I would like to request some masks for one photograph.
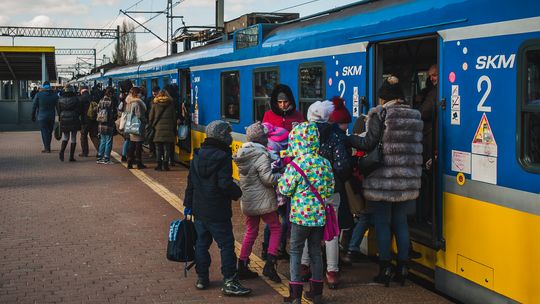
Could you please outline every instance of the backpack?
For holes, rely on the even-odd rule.
[[[194,224],[190,219],[184,219],[182,220],[174,220],[170,225],[167,249],[167,259],[171,261],[180,262],[192,262],[195,258],[195,244],[197,236]]]
[[[109,109],[111,105],[111,101],[109,97],[104,97],[100,102],[98,106],[98,109],[96,117],[96,121],[101,122],[99,123],[104,123],[108,122],[109,114]]]
[[[86,114],[88,119],[92,121],[95,121],[97,117],[97,115],[98,103],[94,101],[91,101],[89,105],[89,107]]]

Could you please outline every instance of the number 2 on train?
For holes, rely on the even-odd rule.
[[[487,87],[485,92],[484,93],[477,106],[477,111],[484,112],[491,112],[491,106],[484,106],[484,104],[488,97],[491,91],[491,87],[492,87],[490,78],[488,76],[484,75],[478,79],[477,85],[477,89],[479,93],[482,91],[482,83],[485,82],[487,83]]]

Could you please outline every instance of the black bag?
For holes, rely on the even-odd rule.
[[[382,115],[382,123],[381,121],[382,126],[380,136],[377,144],[374,149],[368,152],[363,156],[358,158],[357,163],[361,174],[365,177],[369,176],[370,174],[383,165],[383,144],[382,139],[384,132],[385,128],[385,124],[384,119],[387,111],[383,110]]]
[[[195,258],[195,244],[197,236],[194,224],[190,219],[185,219],[181,220],[176,220],[171,222],[169,232],[167,250],[167,259],[171,261],[180,262],[192,262]]]
[[[154,121],[153,125],[147,125],[145,131],[144,138],[145,136],[145,143],[148,144],[149,144],[154,141],[153,140],[155,136],[155,127],[161,118],[164,112],[165,112],[165,108],[164,110],[160,112],[157,116],[155,122]]]
[[[61,140],[62,138],[62,134],[61,129],[60,122],[56,122],[54,128],[54,132],[53,132],[55,140]]]

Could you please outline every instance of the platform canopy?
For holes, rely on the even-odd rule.
[[[57,80],[55,57],[55,48],[53,47],[25,46],[0,46],[0,80]],[[42,74],[42,66],[45,67],[46,73]]]

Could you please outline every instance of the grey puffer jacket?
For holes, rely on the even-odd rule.
[[[244,214],[248,216],[253,216],[266,214],[277,210],[278,206],[274,186],[278,183],[279,175],[272,173],[271,166],[272,160],[270,154],[263,145],[252,142],[248,142],[243,144],[234,158],[239,170],[240,180],[240,184],[243,194],[241,200],[241,208]]]
[[[382,109],[386,109],[386,114],[384,118],[384,122],[385,128],[383,134],[383,166],[372,173],[364,180],[363,185],[365,198],[370,201],[402,202],[416,199],[419,195],[419,190],[421,186],[422,162],[422,151],[423,123],[420,112],[403,103],[400,99],[387,102],[384,106],[379,106],[370,111],[370,115],[379,115],[383,112]]]

